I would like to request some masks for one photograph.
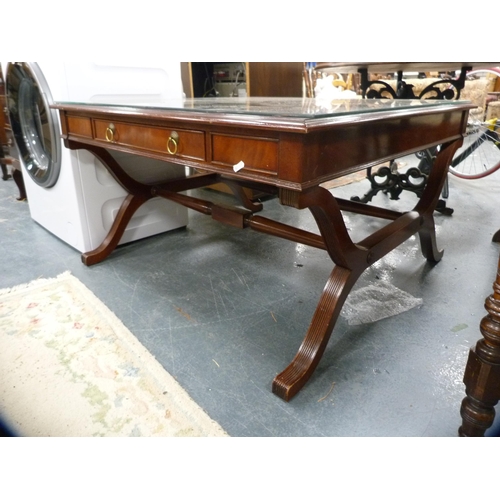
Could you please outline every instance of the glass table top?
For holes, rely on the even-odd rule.
[[[133,109],[162,111],[179,111],[215,114],[238,115],[251,115],[296,118],[317,118],[334,117],[346,115],[403,110],[418,108],[422,109],[445,105],[454,106],[465,101],[385,99],[344,99],[324,100],[312,98],[262,98],[258,97],[200,98],[189,98],[157,101],[122,97],[117,96],[101,102],[63,102],[55,103],[55,108],[64,106],[127,108]]]

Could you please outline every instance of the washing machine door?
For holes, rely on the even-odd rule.
[[[61,169],[61,142],[59,132],[59,122],[57,112],[51,109],[52,97],[46,81],[37,63],[9,63],[5,77],[9,116],[14,137],[25,170],[35,183],[46,188],[50,188],[56,184]]]

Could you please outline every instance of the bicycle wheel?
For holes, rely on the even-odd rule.
[[[500,168],[500,149],[498,131],[500,122],[495,119],[485,122],[486,117],[487,95],[494,90],[496,81],[500,76],[500,68],[492,68],[488,69],[475,70],[468,73],[465,85],[464,94],[469,90],[468,95],[465,97],[478,107],[470,112],[463,146],[456,153],[449,170],[452,175],[466,179],[477,179],[489,175]]]
[[[500,124],[497,119],[492,119],[487,122],[483,122],[478,120],[469,120],[463,145],[456,153],[449,168],[450,173],[458,177],[466,179],[477,179],[488,176],[500,168],[500,138],[498,134]]]

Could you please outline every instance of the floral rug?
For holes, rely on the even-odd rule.
[[[125,327],[112,312],[75,277],[68,272],[52,279],[41,279],[9,289],[0,290],[0,417],[19,436],[208,436],[227,436],[223,429],[206,414]]]

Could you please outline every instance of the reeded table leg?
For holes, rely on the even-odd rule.
[[[444,253],[437,248],[433,213],[440,196],[449,163],[460,143],[455,142],[443,146],[437,156],[433,169],[421,198],[414,210],[403,214],[336,199],[330,192],[320,187],[316,187],[304,192],[298,193],[285,190],[280,190],[280,200],[282,204],[300,209],[309,208],[315,219],[328,252],[335,265],[323,291],[308,331],[296,355],[288,367],[274,378],[272,389],[275,394],[288,401],[303,387],[313,373],[323,354],[342,307],[350,291],[363,271],[405,241],[412,235],[418,233],[420,237],[422,253],[427,260],[434,263],[439,261]],[[352,242],[347,230],[341,213],[341,209],[394,220],[384,227],[356,244]]]
[[[480,324],[480,330],[483,338],[478,341],[475,347],[471,349],[465,371],[464,380],[467,395],[462,402],[461,409],[462,425],[459,429],[459,436],[477,437],[483,436],[485,432],[493,423],[495,416],[495,406],[500,399],[500,260],[496,278],[493,287],[493,294],[488,297],[485,302],[485,308],[488,313],[482,320]]]
[[[355,246],[349,236],[337,201],[329,191],[320,187],[316,187],[304,193],[300,193],[284,190],[280,190],[280,200],[283,205],[292,206],[299,209],[309,208],[315,218],[327,251],[335,265],[326,284],[306,335],[296,355],[288,367],[275,377],[272,386],[273,392],[287,402],[303,387],[314,371],[322,356],[344,302],[359,276],[368,265],[367,260],[368,250]]]
[[[324,288],[309,328],[303,341],[296,355],[288,367],[275,377],[272,387],[273,392],[286,401],[290,400],[305,384],[313,373],[323,354],[342,307],[350,291],[363,271],[384,255],[396,247],[418,231],[421,225],[421,218],[417,212],[403,214],[383,228],[361,242],[354,244],[349,235],[340,211],[340,205],[330,192],[323,188],[317,187],[305,193],[298,194],[281,192],[280,197],[282,203],[301,208],[308,207],[314,216],[320,230],[326,249],[335,265]],[[342,201],[354,209],[352,203]]]
[[[313,373],[323,354],[342,307],[359,274],[337,266],[333,270],[324,289],[305,338],[292,362],[285,370],[275,377],[272,386],[272,391],[287,402],[299,392]]]

